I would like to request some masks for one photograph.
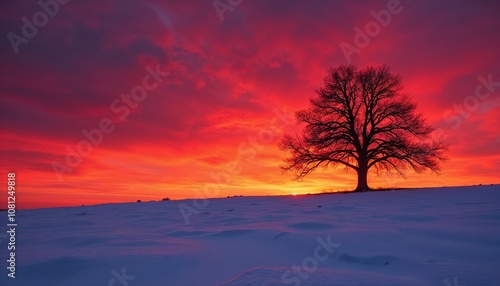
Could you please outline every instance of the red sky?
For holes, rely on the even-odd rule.
[[[165,197],[176,199],[205,196],[285,194],[345,190],[355,187],[355,174],[341,169],[321,170],[299,182],[292,181],[292,174],[282,174],[278,166],[286,155],[276,147],[282,132],[295,132],[294,124],[275,114],[273,110],[292,112],[306,107],[315,89],[320,87],[327,68],[350,62],[360,66],[389,64],[394,72],[404,76],[405,91],[412,96],[431,124],[439,128],[451,147],[441,175],[407,173],[407,178],[370,174],[369,181],[372,187],[424,187],[500,183],[500,6],[498,1],[379,1],[285,1],[256,0],[230,1],[102,1],[73,1],[59,6],[57,11],[35,35],[16,45],[17,54],[9,38],[9,32],[23,37],[23,17],[32,20],[42,8],[34,1],[2,1],[1,32],[4,36],[0,46],[1,70],[1,111],[0,176],[6,182],[8,172],[16,172],[18,208],[28,208],[158,199]],[[115,130],[101,136],[103,140],[70,168],[66,162],[68,151],[87,139],[81,131],[99,128],[100,121],[108,117]],[[152,88],[141,102],[134,101],[122,102],[121,95],[140,91],[148,67],[170,73],[158,75],[159,85],[151,77],[145,80]],[[355,46],[356,27],[369,32],[368,41],[347,59],[340,44]],[[240,3],[219,16],[213,3]],[[389,17],[383,25],[375,24],[373,13]],[[70,171],[58,176],[53,167],[63,165]],[[0,194],[0,208],[6,204],[6,190]],[[392,12],[379,12],[390,5]],[[478,88],[483,81],[493,83]]]

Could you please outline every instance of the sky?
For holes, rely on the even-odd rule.
[[[373,187],[429,187],[500,183],[500,3],[496,1],[292,1],[262,0],[74,1],[60,0],[24,1],[1,1],[0,32],[1,89],[0,122],[0,178],[7,182],[7,173],[15,172],[17,208],[31,208],[121,202],[243,195],[276,195],[312,193],[353,189],[357,183],[355,173],[341,168],[320,170],[298,182],[293,181],[293,174],[283,173],[279,166],[287,155],[276,146],[283,134],[293,134],[299,130],[292,113],[308,107],[308,100],[321,85],[328,68],[344,64],[354,64],[362,67],[387,63],[393,72],[402,75],[406,93],[412,96],[419,110],[437,130],[434,138],[444,138],[450,146],[441,174],[406,172],[406,178],[390,174],[369,174],[369,184]],[[7,193],[5,189],[0,195],[1,208],[6,205]]]

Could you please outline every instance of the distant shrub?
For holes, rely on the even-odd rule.
[[[140,199],[136,201],[139,203],[142,201]]]
[[[166,197],[161,200],[163,201],[170,201],[170,198]]]

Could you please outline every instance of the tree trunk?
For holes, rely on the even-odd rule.
[[[368,191],[371,189],[368,187],[367,180],[367,173],[368,169],[365,167],[360,167],[358,170],[357,175],[358,173],[358,181],[357,186],[355,190],[357,192],[361,192]]]

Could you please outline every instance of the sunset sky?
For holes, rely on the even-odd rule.
[[[230,195],[276,195],[353,189],[356,184],[356,175],[341,168],[321,170],[296,183],[292,174],[283,174],[278,166],[286,155],[276,147],[281,135],[299,130],[290,116],[297,110],[308,107],[308,100],[321,85],[328,67],[351,63],[361,67],[386,63],[404,78],[405,92],[411,95],[430,123],[440,130],[440,136],[451,145],[441,175],[407,173],[407,178],[370,174],[368,183],[373,187],[426,187],[500,183],[500,2],[496,1],[320,1],[237,0],[99,1],[70,1],[65,4],[48,0],[50,16],[34,1],[1,1],[1,114],[0,173],[5,183],[9,172],[16,172],[18,208],[29,208],[132,201],[189,198],[211,195],[224,197]],[[33,16],[40,26],[35,34],[23,18],[33,24]],[[5,208],[7,191],[3,189],[0,208]],[[84,156],[69,158],[78,148]]]

